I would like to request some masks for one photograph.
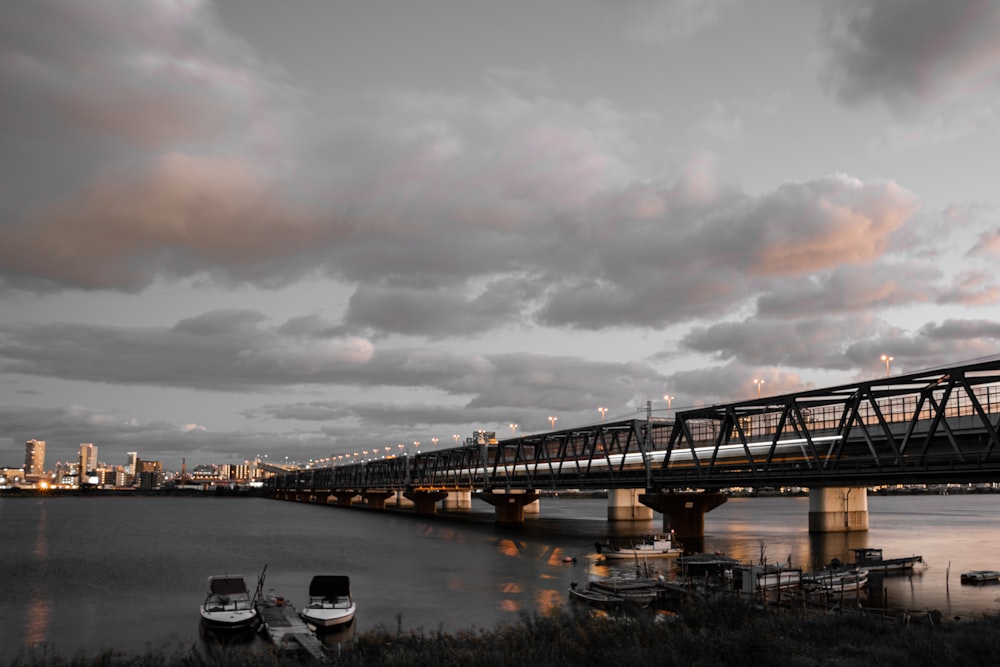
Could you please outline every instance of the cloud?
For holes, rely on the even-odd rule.
[[[694,327],[681,339],[681,345],[688,350],[713,356],[718,359],[734,361],[753,367],[763,366],[849,370],[854,362],[843,355],[852,342],[870,340],[888,331],[889,327],[867,314],[851,316],[818,316],[793,320],[773,320],[756,317],[741,321],[722,322],[702,327]]]
[[[955,97],[976,95],[985,90],[995,92],[997,67],[1000,63],[1000,7],[991,0],[961,0],[943,3],[932,0],[854,0],[823,6],[826,14],[822,33],[830,53],[822,78],[829,90],[841,101],[850,104],[881,100],[898,110],[903,111]]]
[[[252,311],[224,310],[186,319],[169,328],[53,323],[0,328],[0,365],[6,372],[37,376],[117,384],[184,387],[207,390],[224,388],[231,391],[249,391],[270,386],[327,381],[354,366],[367,364],[374,356],[374,346],[365,339],[352,336],[318,336],[282,334],[280,327],[268,326],[263,316]]]
[[[702,31],[717,23],[734,7],[740,4],[739,0],[609,0],[608,4],[620,12],[624,22],[626,36],[636,42],[649,45],[656,45],[687,37]]]

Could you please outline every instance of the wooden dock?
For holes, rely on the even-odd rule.
[[[259,610],[263,629],[280,651],[291,653],[306,653],[318,661],[327,662],[328,658],[322,643],[311,629],[299,616],[294,607],[278,598],[277,602],[260,605]]]

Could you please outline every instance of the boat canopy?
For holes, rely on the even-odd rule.
[[[315,575],[311,581],[309,588],[309,597],[314,598],[320,597],[329,598],[346,596],[350,596],[350,581],[348,576],[340,575]]]
[[[223,596],[227,596],[243,594],[248,592],[243,576],[214,576],[209,578],[209,591],[213,594]]]

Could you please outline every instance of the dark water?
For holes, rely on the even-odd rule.
[[[6,598],[0,608],[0,658],[11,659],[32,646],[68,656],[111,648],[129,651],[186,649],[200,644],[198,611],[209,574],[244,574],[251,586],[267,563],[266,587],[300,605],[313,574],[348,574],[358,605],[355,633],[380,626],[395,630],[454,631],[494,627],[525,612],[548,611],[566,603],[569,583],[609,571],[590,562],[594,541],[659,530],[660,520],[611,527],[606,521],[606,501],[597,499],[542,499],[542,515],[519,529],[497,529],[488,505],[477,503],[469,520],[431,519],[260,499],[220,498],[0,498],[0,590]],[[886,557],[922,554],[928,567],[912,577],[885,577],[878,603],[914,609],[936,608],[949,615],[971,615],[1000,610],[1000,587],[959,585],[960,572],[975,569],[1000,569],[1000,495],[869,497],[870,532],[814,537],[807,533],[807,498],[734,499],[706,516],[705,550],[720,550],[746,561],[790,561],[808,570],[836,556],[846,561],[849,547],[883,547]]]

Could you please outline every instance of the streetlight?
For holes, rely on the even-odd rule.
[[[663,398],[667,401],[668,405],[668,414],[671,407],[672,401],[675,397],[671,395],[667,394],[665,394]]]
[[[893,356],[883,354],[880,359],[885,362],[886,370],[886,377],[889,377],[890,373],[890,362],[894,360]]]
[[[509,424],[512,434],[512,436],[516,436],[516,432],[519,424],[511,423]]]
[[[605,417],[607,410],[607,408],[603,407],[598,407],[597,409],[601,413],[602,419],[602,423],[605,419]]]
[[[452,436],[454,439],[456,447],[457,447],[459,443],[460,435],[458,434],[453,434],[453,436]]]
[[[434,447],[436,448],[439,438],[435,437],[432,437],[431,440]]]
[[[760,398],[761,394],[761,385],[765,383],[766,382],[762,379],[754,379],[753,381],[757,386],[757,390],[758,398]]]
[[[548,419],[550,422],[550,427],[553,431],[554,430],[554,426],[556,420],[557,422],[557,417],[551,416],[549,416]]]

